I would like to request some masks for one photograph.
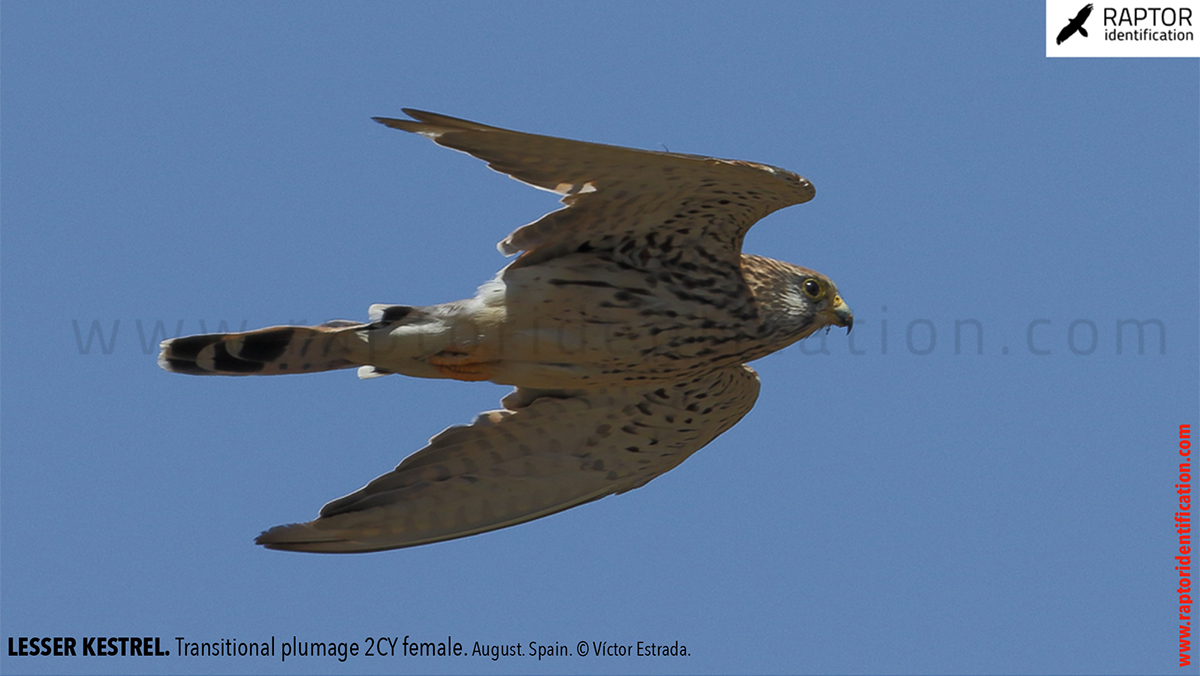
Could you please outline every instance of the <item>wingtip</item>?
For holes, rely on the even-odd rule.
[[[336,553],[345,550],[339,547],[348,544],[335,537],[324,536],[306,523],[293,523],[276,526],[262,532],[255,540],[256,544],[272,550],[310,552]]]
[[[408,120],[377,116],[371,118],[375,121],[387,127],[417,134],[434,139],[438,138],[444,131],[436,128],[429,120],[423,119]],[[413,111],[410,109],[404,109],[406,113],[411,114],[418,111]]]
[[[372,119],[379,123],[386,124],[389,122],[403,122],[424,121],[430,117],[441,117],[436,114],[412,108],[402,108],[401,110],[404,114],[409,116],[413,120],[402,120],[385,116],[373,116]]]
[[[413,119],[405,120],[383,117],[372,118],[383,124],[412,131],[417,129],[426,130],[433,128],[437,128],[439,132],[450,131],[508,131],[503,129],[456,117],[413,108],[401,108],[402,112]]]
[[[337,531],[327,531],[314,527],[312,522],[306,523],[293,523],[272,527],[255,538],[255,543],[269,550],[327,554],[368,553],[401,548],[425,542],[394,544],[374,544],[348,539],[339,535]]]
[[[415,125],[420,124],[414,121],[380,116],[374,116],[371,119],[381,124],[392,128],[405,129],[404,125]]]

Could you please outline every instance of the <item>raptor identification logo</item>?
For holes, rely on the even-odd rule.
[[[1130,2],[1085,2],[1081,0],[1046,0],[1046,57],[1200,57],[1200,0],[1167,0],[1161,3],[1152,3],[1145,0]]]

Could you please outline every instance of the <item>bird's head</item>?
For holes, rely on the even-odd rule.
[[[764,323],[775,331],[788,334],[792,341],[804,338],[823,328],[834,326],[843,327],[850,331],[853,324],[853,313],[840,295],[836,285],[825,275],[809,269],[770,259],[746,255],[743,270],[763,314]]]
[[[853,327],[853,313],[840,295],[836,286],[828,277],[814,271],[798,267],[784,299],[789,311],[789,315],[798,321],[803,332],[801,337],[806,337],[822,328],[834,326],[846,328],[848,334]]]

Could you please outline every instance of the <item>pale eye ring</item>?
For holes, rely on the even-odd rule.
[[[815,279],[807,279],[802,283],[802,288],[806,296],[814,300],[820,299],[824,293],[823,285]]]

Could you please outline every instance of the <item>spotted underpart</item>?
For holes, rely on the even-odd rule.
[[[317,552],[362,552],[421,545],[507,527],[638,487],[668,471],[740,420],[752,407],[759,391],[757,375],[746,364],[831,325],[851,327],[852,317],[831,279],[812,270],[741,252],[743,238],[752,224],[773,211],[813,199],[813,185],[797,174],[764,164],[616,147],[520,133],[426,112],[405,110],[414,119],[375,118],[389,127],[417,133],[486,161],[492,168],[562,196],[564,207],[514,231],[498,245],[503,253],[520,255],[469,299],[430,306],[372,305],[367,324],[341,320],[314,327],[276,327],[245,333],[193,336],[164,341],[159,363],[167,370],[194,375],[270,375],[357,367],[363,379],[394,373],[418,377],[485,380],[517,386],[498,411],[483,412],[472,424],[445,430],[391,471],[350,495],[327,504],[314,521],[271,528],[256,540],[267,548]]]

